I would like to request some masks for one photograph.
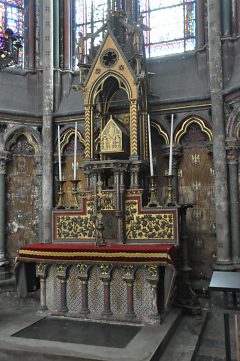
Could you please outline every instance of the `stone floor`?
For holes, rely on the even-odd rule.
[[[221,312],[220,302],[218,298],[212,296],[201,299],[202,309],[202,316],[190,316],[184,315],[175,328],[172,336],[161,356],[156,357],[152,360],[157,361],[218,361],[225,360],[224,330],[223,327],[223,316]],[[37,315],[38,303],[38,295],[34,293],[30,294],[28,299],[23,300],[17,298],[13,284],[2,284],[0,281],[0,307],[1,311],[0,318],[0,349],[5,346],[4,335],[4,328],[12,329],[12,335],[16,329],[21,330],[31,321],[35,322],[42,318]],[[236,348],[234,332],[234,319],[231,317],[232,360],[236,360]],[[122,358],[118,355],[110,357],[108,359],[114,361]],[[4,359],[0,353],[0,361],[15,359],[9,356]],[[150,341],[152,336],[148,334],[148,331],[144,331],[143,337],[148,337]],[[207,318],[204,329],[203,328],[205,314],[207,314]],[[64,361],[70,359],[66,353],[66,357],[60,359]],[[43,358],[38,360],[53,360],[56,358]],[[18,361],[28,359],[23,356],[23,358],[18,357]],[[135,361],[142,360],[142,358],[136,356]],[[40,343],[36,339],[36,345]],[[16,341],[21,347],[20,342]],[[138,352],[138,346],[135,351]],[[59,345],[58,341],[55,345]],[[84,358],[80,360],[88,360]]]

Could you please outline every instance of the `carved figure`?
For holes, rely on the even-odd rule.
[[[79,64],[84,63],[85,57],[85,41],[87,38],[88,37],[84,37],[82,32],[79,32],[79,38],[76,50],[76,54],[78,61]]]
[[[86,50],[85,41],[87,41],[89,39],[94,39],[99,36],[100,33],[105,30],[106,26],[106,24],[105,24],[99,28],[96,32],[92,33],[88,33],[84,36],[82,32],[80,32],[78,33],[79,37],[76,50],[76,56],[78,60],[78,64],[85,63],[86,63],[86,55],[87,57]]]
[[[139,54],[143,51],[142,50],[143,31],[149,31],[152,29],[142,23],[142,19],[139,23],[130,23],[128,20],[128,18],[123,18],[125,19],[120,19],[120,21],[125,28],[126,28],[128,33],[133,35],[132,36],[133,48],[135,53]]]

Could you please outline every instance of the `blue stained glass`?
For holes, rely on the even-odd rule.
[[[144,24],[150,26],[151,30],[144,32],[146,48],[146,53],[149,57],[166,55],[193,50],[195,46],[195,0],[157,0],[159,1],[151,0],[140,0],[140,8],[143,15],[143,20]]]
[[[23,43],[23,4],[23,0],[0,0],[0,31],[3,35],[2,40],[6,37],[5,33],[6,29],[11,29],[15,35],[16,37],[16,41],[21,41],[19,42]],[[19,54],[19,65],[22,65],[23,59],[23,53],[22,49],[20,49]],[[1,43],[0,46],[1,48]]]

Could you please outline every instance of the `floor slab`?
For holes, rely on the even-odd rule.
[[[106,337],[109,337],[109,331],[104,337],[103,329],[107,330],[109,325],[106,324],[98,325],[100,332],[89,336],[92,340],[91,344],[70,342],[71,340],[67,339],[63,342],[59,340],[34,339],[29,333],[27,337],[19,337],[21,332],[28,330],[46,320],[43,316],[33,311],[31,312],[26,309],[22,312],[17,314],[11,320],[7,317],[2,319],[3,324],[0,330],[0,361],[10,361],[18,359],[18,361],[23,361],[33,360],[37,361],[48,360],[58,360],[71,361],[75,360],[122,361],[150,361],[164,340],[169,337],[181,315],[181,310],[174,309],[170,312],[161,325],[132,326],[128,330],[129,341],[126,337],[123,344],[110,343],[106,347]],[[80,332],[83,325],[82,320],[70,320],[59,318],[55,318],[55,325],[60,322],[61,324],[74,322],[75,332]],[[100,345],[96,338],[98,337],[105,338],[104,344]],[[117,325],[121,328],[123,333],[128,325]],[[88,322],[90,329],[93,325],[93,322]],[[109,329],[116,327],[116,325],[111,325]],[[51,324],[47,325],[51,330]],[[52,318],[46,322],[51,322]],[[32,336],[34,336],[34,332],[32,332]],[[15,336],[18,332],[18,337]]]

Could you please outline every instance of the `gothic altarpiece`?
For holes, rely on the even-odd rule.
[[[68,315],[75,314],[85,317],[124,319],[155,323],[165,314],[172,300],[176,273],[175,255],[180,243],[183,250],[182,269],[188,273],[189,269],[186,249],[186,211],[189,205],[177,206],[174,197],[172,172],[166,175],[167,184],[165,197],[161,196],[164,201],[159,203],[155,177],[152,170],[152,150],[148,101],[148,75],[146,71],[141,20],[131,26],[132,32],[127,32],[130,22],[122,11],[111,11],[105,29],[105,37],[94,59],[86,55],[79,49],[80,84],[75,89],[83,92],[85,113],[85,138],[76,129],[75,136],[81,143],[82,168],[76,161],[76,157],[68,159],[67,149],[70,145],[77,147],[70,140],[71,134],[65,133],[61,143],[59,138],[59,157],[64,148],[65,154],[64,172],[71,173],[73,160],[74,178],[67,182],[59,173],[58,198],[53,213],[53,244],[39,244],[22,247],[19,253],[21,261],[37,261],[37,273],[41,281],[41,309],[48,309],[53,313]],[[59,172],[61,168],[61,160],[59,160]]]

